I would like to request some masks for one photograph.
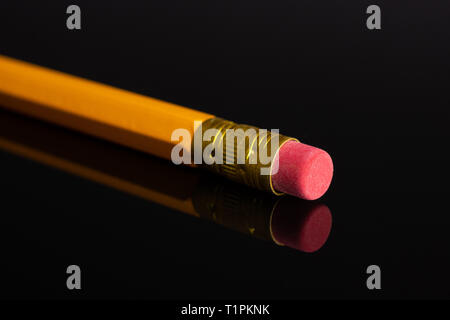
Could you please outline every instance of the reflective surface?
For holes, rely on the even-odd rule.
[[[328,238],[320,232],[318,244],[312,240],[313,254],[278,245],[269,236],[266,220],[246,209],[244,223],[236,223],[235,215],[219,209],[215,218],[207,205],[202,218],[194,217],[205,200],[193,206],[190,183],[208,186],[196,195],[201,199],[211,194],[228,195],[217,203],[232,203],[237,212],[251,204],[240,190],[238,203],[231,202],[237,189],[177,167],[174,175],[163,170],[140,170],[147,157],[114,147],[81,147],[71,173],[4,151],[0,153],[1,220],[0,225],[2,297],[75,297],[65,289],[66,266],[77,263],[83,269],[83,289],[76,297],[101,298],[400,298],[449,298],[450,277],[450,217],[448,213],[450,69],[448,1],[409,1],[408,7],[399,2],[379,0],[383,13],[383,30],[369,33],[364,24],[366,3],[318,2],[210,1],[206,4],[181,1],[133,1],[125,3],[100,1],[79,3],[86,15],[81,32],[68,32],[64,24],[64,8],[46,0],[24,5],[20,1],[0,3],[0,53],[211,113],[224,118],[265,128],[280,128],[280,132],[329,151],[335,163],[335,176],[329,191],[316,205],[326,204],[332,214],[332,227]],[[366,268],[373,264],[381,266],[382,291],[368,291]],[[58,152],[63,159],[73,148],[63,143],[60,134],[49,133],[46,140],[54,143],[45,152]],[[308,226],[308,215],[290,224],[295,232],[281,228],[285,235],[299,234],[295,226]],[[96,170],[97,183],[83,176],[92,165]],[[148,199],[160,194],[171,194],[161,205]],[[129,166],[120,165],[125,154],[133,155]],[[164,192],[151,193],[154,181]],[[19,132],[25,127],[8,120]],[[293,238],[277,236],[279,240],[291,243]],[[111,159],[110,148],[121,154]],[[270,199],[256,197],[261,204]]]
[[[298,250],[306,252],[315,252],[324,244],[330,232],[332,221],[331,212],[326,205],[315,202],[310,202],[292,197],[277,197],[267,192],[262,192],[206,173],[199,169],[176,166],[169,162],[149,155],[125,148],[59,127],[0,109],[0,148],[7,152],[48,166],[124,192],[187,214],[207,219],[231,229]]]

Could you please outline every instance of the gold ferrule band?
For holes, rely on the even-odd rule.
[[[205,121],[202,124],[196,131],[194,135],[192,150],[196,153],[195,146],[201,144],[201,155],[204,160],[202,166],[211,171],[226,177],[231,180],[262,190],[271,192],[277,195],[283,194],[275,190],[272,183],[272,174],[275,167],[273,161],[282,145],[288,141],[298,141],[297,139],[279,134],[277,131],[271,130],[260,129],[254,126],[239,124],[223,119],[215,117]]]

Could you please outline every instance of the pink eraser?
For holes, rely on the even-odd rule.
[[[314,200],[319,198],[326,192],[330,185],[333,174],[333,163],[329,154],[321,149],[295,141],[289,141],[282,145],[275,159],[278,163],[278,171],[272,175],[272,183],[275,190],[284,193],[308,200]]]
[[[326,205],[303,201],[295,198],[290,197],[281,199],[274,211],[271,222],[271,229],[274,240],[280,244],[285,245],[294,249],[309,253],[317,251],[324,245],[328,238],[332,227],[332,217],[330,209]]]

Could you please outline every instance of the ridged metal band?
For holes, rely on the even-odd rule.
[[[226,177],[231,180],[262,190],[271,192],[277,195],[283,194],[274,189],[272,182],[272,178],[273,160],[283,144],[291,140],[298,141],[297,139],[274,133],[269,130],[261,130],[256,127],[243,124],[239,124],[220,118],[213,118],[204,122],[196,131],[193,141],[193,151],[194,149],[195,141],[201,141],[202,149],[202,156],[204,150],[208,146],[214,145],[214,151],[210,155],[213,164],[203,164],[204,168]],[[210,129],[214,129],[210,140],[204,141],[203,136]],[[278,139],[278,143],[272,149],[272,143]],[[271,174],[262,174],[262,169],[269,173]],[[263,162],[260,155],[266,155]],[[217,151],[222,150],[221,156]]]

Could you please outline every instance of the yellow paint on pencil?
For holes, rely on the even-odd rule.
[[[178,141],[171,141],[172,132],[180,127],[189,130],[192,137],[195,130],[194,121],[202,122],[213,117],[213,115],[141,95],[38,66],[0,55],[0,104],[13,110],[67,127],[165,158],[170,160],[171,150]],[[186,143],[185,149],[190,153],[190,143]]]

